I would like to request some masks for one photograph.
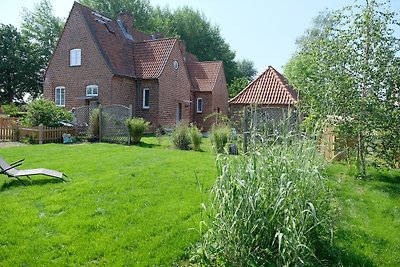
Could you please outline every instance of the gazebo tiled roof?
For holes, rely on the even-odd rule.
[[[274,69],[273,67],[269,66],[266,71],[259,76],[237,95],[229,101],[229,104],[243,104],[247,105],[249,104],[272,105],[292,105],[298,102],[298,94],[288,83],[284,76]]]

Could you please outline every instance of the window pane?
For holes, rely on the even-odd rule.
[[[57,106],[65,106],[65,87],[56,87],[55,90],[55,102]]]
[[[149,89],[145,88],[147,89],[143,89],[143,108],[148,108],[149,106]]]
[[[202,104],[203,106],[202,102],[202,98],[197,98],[197,112],[202,112]]]
[[[81,64],[81,49],[74,49],[70,50],[70,66],[80,66]]]

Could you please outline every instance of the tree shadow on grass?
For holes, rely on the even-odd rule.
[[[379,191],[386,192],[389,196],[391,198],[395,199],[399,199],[400,197],[400,173],[394,174],[395,175],[391,175],[384,173],[375,173],[370,176],[371,181],[378,181],[371,187],[374,189]]]
[[[32,180],[27,179],[23,178],[19,178],[25,183],[25,185],[16,179],[7,177],[5,181],[1,186],[0,184],[0,191],[4,191],[8,189],[21,187],[36,185],[55,184],[59,183],[63,183],[63,181],[59,179],[53,178],[41,178],[43,179],[33,177]]]
[[[367,256],[361,252],[363,251],[359,249],[354,248],[354,240],[358,241],[357,242],[357,248],[360,246],[360,248],[369,243],[373,238],[368,235],[367,233],[355,230],[349,231],[341,229],[337,231],[334,244],[330,247],[326,247],[322,246],[318,247],[316,255],[320,259],[323,266],[361,266],[372,267],[377,265]],[[340,241],[340,245],[337,243]]]
[[[135,146],[138,146],[144,148],[151,148],[158,147],[161,145],[156,144],[141,142]]]

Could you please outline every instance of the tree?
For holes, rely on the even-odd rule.
[[[305,107],[308,113],[318,115],[322,117],[328,115],[339,115],[342,119],[339,123],[339,128],[344,134],[356,137],[357,141],[355,148],[357,165],[361,176],[366,176],[366,157],[370,152],[376,158],[375,163],[382,161],[387,165],[393,166],[400,153],[399,136],[400,126],[398,122],[400,117],[400,110],[396,100],[396,95],[400,68],[395,54],[400,51],[400,40],[393,35],[393,28],[399,25],[395,20],[395,13],[388,11],[388,2],[381,4],[374,0],[365,0],[365,5],[357,5],[332,13],[333,22],[330,27],[324,27],[322,38],[308,38],[306,42],[285,67],[285,74],[303,94]],[[302,66],[310,65],[303,71]]]
[[[0,24],[0,104],[15,102],[23,102],[24,96],[28,93],[36,97],[41,91],[40,82],[40,74],[38,73],[39,65],[37,59],[39,52],[38,47],[32,44],[24,37],[11,25]]]
[[[73,119],[73,115],[64,109],[60,107],[56,106],[56,104],[52,101],[41,98],[38,98],[30,103],[28,106],[27,113],[24,119],[24,123],[30,126],[38,126],[41,124],[48,127],[58,127],[62,125],[61,121],[70,121]]]
[[[257,71],[254,66],[254,62],[250,60],[246,59],[242,59],[242,60],[237,61],[237,66],[240,77],[243,77],[251,81],[251,79],[252,81],[257,73]]]
[[[62,29],[64,24],[62,20],[54,15],[52,6],[49,0],[43,0],[35,5],[33,11],[24,8],[22,14],[22,23],[21,28],[22,34],[32,42],[38,45],[40,49],[40,56],[38,59],[41,63],[42,69],[45,69],[52,53],[61,34]]]
[[[233,98],[235,96],[241,91],[248,86],[249,82],[250,82],[248,78],[246,77],[235,77],[232,82],[228,85],[229,98]]]
[[[146,32],[151,32],[154,28],[152,17],[153,13],[153,8],[150,4],[148,0],[115,0],[111,1],[99,0],[79,0],[80,3],[90,7],[104,14],[113,18],[116,18],[119,13],[123,12],[127,12],[133,15],[135,20],[135,27],[140,30]]]

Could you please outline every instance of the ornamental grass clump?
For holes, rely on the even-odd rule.
[[[234,157],[222,154],[218,155],[217,162],[219,176],[212,190],[211,196],[212,204],[209,210],[212,220],[208,223],[209,229],[203,237],[197,250],[194,258],[204,264],[236,266],[306,266],[314,264],[322,264],[315,255],[317,250],[321,251],[331,241],[331,211],[329,194],[324,186],[324,163],[317,151],[317,147],[314,141],[288,134],[279,136],[266,136],[259,133],[253,133],[250,137],[251,144],[248,153]]]
[[[229,137],[231,133],[231,129],[227,126],[225,125],[215,124],[212,126],[211,133],[211,140],[213,148],[216,153],[224,153],[226,144],[227,144]]]
[[[143,136],[144,132],[148,129],[149,123],[150,122],[146,122],[143,118],[134,118],[130,119],[126,119],[125,123],[128,128],[128,129],[132,143],[134,144],[138,144]]]
[[[175,128],[171,135],[172,139],[172,141],[175,147],[181,150],[190,150],[191,140],[189,129],[188,125],[181,123]]]
[[[195,125],[191,125],[189,129],[189,133],[192,145],[193,150],[198,151],[200,151],[200,146],[202,142],[202,135],[200,130]]]
[[[93,139],[97,139],[99,136],[99,122],[100,110],[97,108],[91,111],[89,119],[89,129],[88,127],[89,138]]]

